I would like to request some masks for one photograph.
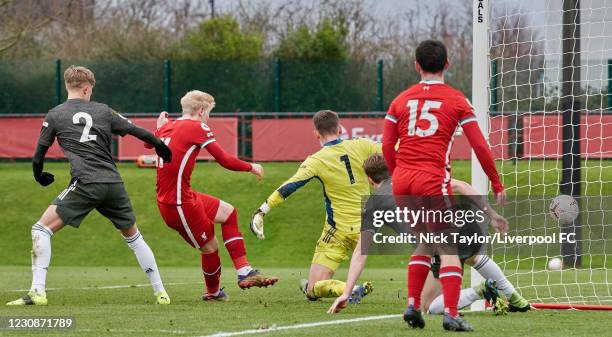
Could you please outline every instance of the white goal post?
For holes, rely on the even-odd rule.
[[[488,253],[499,265],[518,291],[537,308],[604,310],[612,310],[612,2],[608,0],[473,0],[472,24],[473,31],[472,103],[480,127],[491,145],[500,175],[508,193],[510,203],[522,203],[527,206],[500,209],[510,222],[510,235],[544,236],[570,234],[576,238],[575,242],[550,242],[533,245],[494,243],[488,246]],[[571,224],[561,224],[549,214],[550,201],[560,194],[573,196],[580,208],[579,216]],[[482,196],[489,194],[489,182],[472,151],[471,164],[471,183]],[[547,264],[553,259],[562,259],[562,270],[550,270]],[[482,282],[482,277],[471,268],[471,285]],[[471,310],[485,310],[484,301],[472,304]]]
[[[489,21],[490,17],[489,12],[489,0],[473,0],[473,56],[472,79],[472,103],[478,123],[483,133],[488,141],[489,127],[489,75],[489,66],[475,66],[478,65],[489,65]],[[471,160],[471,184],[480,195],[488,195],[489,183],[488,179],[476,157],[474,151],[472,151]],[[484,278],[478,274],[474,268],[471,268],[470,279],[471,287],[483,282]],[[471,304],[471,309],[475,311],[481,311],[485,309],[485,302],[481,300]]]

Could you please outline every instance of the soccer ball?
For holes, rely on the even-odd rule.
[[[549,210],[552,217],[557,220],[559,224],[564,225],[570,224],[577,218],[579,211],[578,203],[574,198],[568,195],[559,195],[552,200]]]
[[[548,263],[548,269],[554,271],[561,270],[563,265],[562,260],[559,258],[555,257],[555,258],[550,259]]]

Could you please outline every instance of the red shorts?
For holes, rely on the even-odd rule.
[[[195,193],[196,198],[193,202],[176,205],[158,203],[158,207],[161,215],[167,226],[177,231],[187,243],[198,249],[203,246],[214,237],[214,220],[219,206],[220,200],[212,196],[196,192]]]
[[[450,184],[450,178],[441,177],[426,171],[403,169],[398,167],[394,170],[392,180],[393,191],[398,207],[406,207],[417,210],[421,208],[428,210],[437,210],[444,211],[450,208],[451,204],[451,200],[443,196],[452,196],[452,190]],[[449,228],[449,224],[438,222],[422,222],[416,224],[412,229],[418,232],[429,232],[433,233],[443,231]]]
[[[450,184],[450,179],[421,170],[411,170],[397,167],[394,171],[392,179],[393,195],[429,196],[452,195],[452,190]]]

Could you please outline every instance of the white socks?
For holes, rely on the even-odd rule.
[[[474,302],[481,299],[480,297],[473,288],[461,289],[459,301],[457,308],[461,309],[470,305]],[[444,304],[443,295],[440,295],[434,299],[430,305],[428,309],[429,314],[444,314]]]
[[[495,262],[487,256],[481,255],[476,257],[476,262],[473,267],[478,271],[478,273],[486,279],[490,278],[496,281],[498,289],[509,299],[515,291],[515,289],[499,267]]]
[[[245,276],[249,274],[253,269],[251,266],[244,266],[246,267],[239,268],[237,271],[237,275],[240,276]]]
[[[496,281],[499,290],[509,300],[515,291],[515,289],[499,267],[494,261],[487,256],[480,255],[476,257],[474,267],[482,277],[486,279],[490,278]],[[480,297],[473,288],[467,288],[461,290],[458,308],[462,308],[472,304],[474,302],[481,299]],[[428,312],[431,314],[442,314],[444,311],[443,295],[440,295],[431,303]]]
[[[51,243],[50,239],[53,234],[52,230],[41,223],[38,222],[32,226],[31,234],[32,238],[32,274],[33,276],[30,291],[41,293],[45,292],[46,276],[51,257]]]
[[[142,269],[147,275],[153,288],[154,294],[165,290],[161,278],[155,259],[153,252],[144,240],[140,232],[138,232],[130,237],[124,237],[128,245],[133,251]]]

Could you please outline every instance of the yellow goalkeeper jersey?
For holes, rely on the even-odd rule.
[[[337,231],[348,233],[355,233],[360,231],[361,215],[361,198],[370,193],[367,177],[362,164],[370,155],[381,152],[381,144],[364,138],[349,140],[336,139],[327,143],[317,152],[306,159],[300,166],[295,174],[268,197],[267,203],[271,209],[278,206],[293,193],[310,181],[314,178],[322,182],[324,199],[326,210],[326,223]]]

